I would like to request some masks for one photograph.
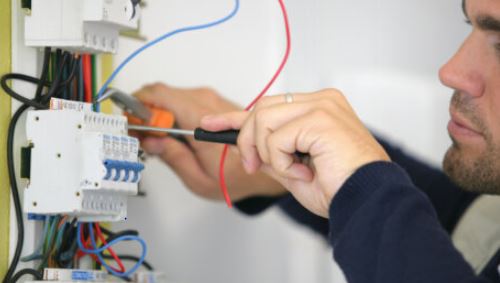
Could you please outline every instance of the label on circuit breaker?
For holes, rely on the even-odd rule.
[[[106,280],[106,272],[103,271],[89,270],[61,269],[53,268],[45,268],[43,277],[44,281],[74,281],[101,282]]]
[[[103,147],[105,155],[109,158],[119,160],[134,161],[138,160],[137,159],[139,148],[139,143],[137,139],[132,137],[123,136],[107,135],[103,135]]]
[[[56,98],[51,98],[50,103],[50,110],[72,110],[82,112],[91,112],[92,110],[92,104],[88,103],[80,102],[76,101],[72,101]]]

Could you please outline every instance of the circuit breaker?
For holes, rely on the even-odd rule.
[[[29,168],[29,181],[24,196],[24,210],[29,213],[49,215],[62,214],[77,216],[80,221],[119,221],[125,219],[127,210],[127,196],[136,195],[143,165],[139,160],[139,140],[127,135],[127,121],[124,116],[103,114],[91,111],[91,104],[53,99],[50,110],[33,110],[28,113],[26,127],[30,153]]]
[[[137,29],[140,15],[140,7],[137,0],[32,0],[30,13],[25,18],[25,42],[27,46],[38,47],[49,46],[82,53],[116,52],[118,45],[118,37],[121,30]]]

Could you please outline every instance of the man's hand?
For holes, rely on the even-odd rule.
[[[263,97],[252,112],[233,112],[225,114],[204,117],[201,126],[208,131],[218,131],[231,129],[240,129],[238,145],[244,168],[250,175],[261,169],[287,188],[302,205],[317,215],[327,217],[331,201],[342,185],[358,168],[375,161],[386,161],[390,160],[386,153],[358,118],[343,95],[339,91],[330,89],[310,94],[294,94],[294,102],[287,104],[284,96]],[[296,151],[309,154],[309,160],[299,163],[294,155]]]
[[[147,153],[157,155],[174,170],[187,186],[195,193],[203,197],[211,199],[222,199],[218,181],[219,169],[219,161],[223,146],[215,144],[195,141],[190,137],[187,138],[187,144],[168,136],[164,138],[150,137],[141,138],[142,145]],[[240,108],[216,94],[213,90],[204,88],[196,89],[180,89],[167,86],[163,84],[157,83],[143,88],[134,95],[145,104],[170,111],[174,114],[178,128],[184,129],[192,129],[199,127],[202,116],[240,110]],[[225,167],[226,180],[232,199],[236,201],[246,197],[259,195],[270,196],[282,194],[287,192],[281,185],[264,174],[253,176],[248,175],[242,168],[239,155],[236,149],[234,153],[230,151]]]

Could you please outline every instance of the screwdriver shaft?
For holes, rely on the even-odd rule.
[[[143,131],[149,131],[166,133],[174,135],[181,135],[194,136],[194,131],[192,130],[186,130],[167,128],[162,128],[145,126],[135,125],[128,125],[128,129],[130,130]]]

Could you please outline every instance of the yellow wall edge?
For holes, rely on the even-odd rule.
[[[109,77],[111,74],[113,70],[113,56],[110,54],[103,54],[101,58],[101,82],[105,82]],[[109,100],[105,100],[101,105],[101,111],[104,113],[112,113],[112,102]]]
[[[8,125],[11,115],[11,102],[8,96],[0,89],[0,278],[4,277],[8,266],[9,250],[9,229],[10,195],[10,185],[8,179],[8,173],[6,163],[6,140]],[[11,0],[0,0],[0,7],[0,75],[10,72],[11,68]]]

